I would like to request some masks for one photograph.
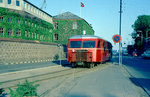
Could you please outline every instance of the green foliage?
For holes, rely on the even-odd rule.
[[[57,53],[54,57],[54,60],[58,60],[59,59],[59,55]]]
[[[0,35],[0,37],[13,38],[20,39],[31,40],[35,40],[47,42],[51,42],[60,43],[66,45],[67,45],[68,39],[70,37],[74,35],[81,35],[83,34],[83,30],[85,30],[87,35],[94,35],[94,31],[91,26],[90,24],[89,24],[83,19],[61,20],[56,20],[54,19],[53,21],[58,23],[58,29],[53,29],[53,24],[52,24],[41,19],[35,17],[33,18],[26,14],[20,14],[16,11],[8,10],[10,9],[2,8],[0,6],[0,16],[3,16],[4,20],[3,18],[4,21],[0,23],[0,27],[2,27],[4,31],[4,35]],[[54,34],[58,34],[58,40],[54,40],[53,37]],[[76,22],[77,24],[77,29],[73,29],[73,23]],[[13,34],[12,35],[8,35],[8,29],[11,29]],[[17,34],[17,29],[19,29],[21,33],[21,34],[19,37]],[[8,22],[10,21],[8,19],[11,17],[12,18],[12,22]],[[20,23],[17,23],[17,20],[19,17]]]
[[[144,47],[144,40],[145,38],[150,36],[150,32],[149,34],[150,30],[150,15],[140,15],[140,17],[139,15],[137,19],[132,26],[132,28],[133,28],[135,32],[131,34],[132,38],[135,39],[135,47],[138,51],[139,50],[143,51]],[[147,33],[147,37],[146,35]],[[138,38],[137,36],[138,34]]]
[[[34,82],[28,82],[26,79],[25,83],[16,85],[18,86],[16,90],[17,91],[15,91],[11,89],[10,90],[9,88],[11,97],[19,97],[28,96],[26,97],[30,96],[30,97],[34,96],[38,96],[37,91],[36,93],[37,89],[37,86],[38,88],[39,84],[34,85],[33,86]]]
[[[143,32],[147,32],[150,28],[150,15],[140,15],[142,16],[138,16],[138,18],[134,23],[132,26],[135,31],[140,30]]]
[[[0,88],[0,97],[2,96],[4,91],[6,91],[2,88]]]
[[[0,88],[0,97],[6,97],[7,93],[3,93],[6,91],[2,88]],[[1,82],[0,85],[2,84]]]

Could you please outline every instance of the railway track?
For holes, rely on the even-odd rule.
[[[57,79],[61,78],[65,78],[66,79],[62,80],[63,81],[57,84],[53,87],[52,88],[43,90],[41,93],[38,93],[41,95],[40,97],[44,97],[46,96],[42,96],[43,95],[48,91],[50,91],[54,90],[66,81],[67,77],[69,78],[70,76],[73,77],[74,77],[79,74],[91,72],[95,71],[100,69],[100,68],[105,66],[105,64],[97,66],[96,67],[91,69],[85,68],[73,68],[63,67],[59,67],[58,66],[59,70],[55,70],[52,72],[40,73],[38,74],[25,77],[13,79],[10,80],[0,81],[2,83],[1,87],[4,88],[7,93],[9,93],[9,88],[13,88],[12,89],[17,87],[17,84],[25,82],[25,80],[28,80],[30,82],[34,82],[39,84],[43,81]]]
[[[44,73],[31,76],[24,77],[20,78],[12,79],[4,81],[0,81],[0,83],[2,83],[1,87],[5,89],[6,90],[9,88],[15,88],[16,87],[18,83],[22,83],[26,80],[28,80],[30,82],[40,82],[40,81],[52,79],[65,76],[70,75],[74,73],[77,73],[82,72],[88,70],[84,68],[71,69],[73,68],[68,68],[61,70],[61,69],[57,71],[57,70],[52,72],[48,72]]]

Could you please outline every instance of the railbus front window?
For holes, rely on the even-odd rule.
[[[83,46],[81,47],[86,48],[95,48],[95,41],[83,41]]]
[[[81,41],[71,41],[70,44],[70,48],[81,48]]]

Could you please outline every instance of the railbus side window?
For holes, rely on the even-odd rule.
[[[98,44],[98,48],[100,48],[100,43],[101,43],[99,39]]]
[[[103,40],[103,46],[105,52],[105,42]]]

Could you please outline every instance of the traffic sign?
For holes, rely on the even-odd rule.
[[[119,43],[121,40],[121,36],[119,35],[115,35],[113,36],[113,40],[115,43]]]

